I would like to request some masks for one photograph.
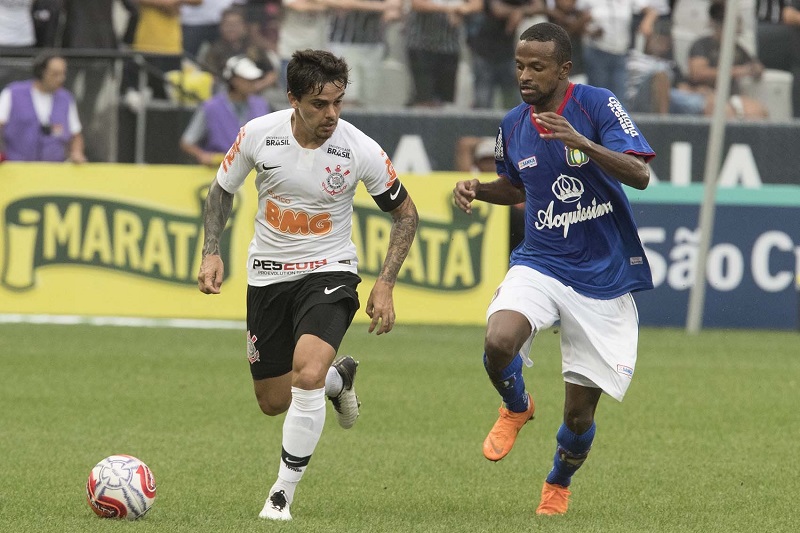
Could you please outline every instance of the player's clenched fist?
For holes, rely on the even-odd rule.
[[[471,214],[471,203],[476,197],[479,180],[475,179],[457,182],[453,192],[455,204],[466,213]]]
[[[219,294],[224,274],[224,265],[219,255],[207,255],[203,257],[198,276],[198,286],[200,291],[206,294]]]

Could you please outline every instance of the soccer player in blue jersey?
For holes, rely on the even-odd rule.
[[[507,206],[525,201],[525,238],[511,253],[510,268],[488,308],[483,361],[491,382],[503,398],[499,417],[483,444],[484,457],[495,462],[508,455],[522,426],[534,416],[534,401],[524,385],[522,364],[533,365],[528,356],[534,336],[560,320],[562,369],[565,388],[564,420],[556,435],[557,446],[552,468],[543,487],[537,514],[553,515],[567,512],[572,476],[587,458],[595,433],[594,413],[603,392],[621,402],[635,371],[638,336],[638,315],[631,292],[653,288],[650,270],[622,184],[644,190],[650,179],[647,161],[656,156],[615,95],[607,89],[570,83],[571,59],[570,36],[558,25],[543,22],[524,30],[516,47],[516,72],[523,103],[510,111],[502,120],[496,142],[495,156],[498,179],[483,183],[476,179],[458,182],[453,192],[456,205],[469,214],[474,199]]]

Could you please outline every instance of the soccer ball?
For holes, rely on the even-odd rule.
[[[156,486],[152,472],[146,464],[137,458],[127,455],[112,455],[99,462],[90,472],[86,487],[87,499],[90,506],[97,515],[104,518],[125,518],[129,520],[135,520],[145,515],[150,509],[156,497]]]

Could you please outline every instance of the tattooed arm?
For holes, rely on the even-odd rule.
[[[418,223],[418,214],[412,199],[408,195],[401,205],[391,211],[393,220],[388,250],[381,271],[371,292],[365,310],[372,320],[369,329],[370,333],[377,329],[377,335],[391,331],[394,325],[395,319],[392,291],[397,279],[398,274],[403,262],[407,256],[415,236]]]
[[[198,285],[201,292],[208,294],[219,294],[224,275],[224,266],[220,254],[220,239],[232,209],[234,195],[224,190],[215,179],[211,185],[205,201],[204,218],[204,243],[202,251],[202,261],[198,277]]]

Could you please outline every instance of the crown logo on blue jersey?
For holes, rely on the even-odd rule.
[[[561,201],[567,203],[573,203],[580,199],[584,191],[584,187],[581,181],[576,178],[562,174],[558,176],[551,188],[555,196]]]

